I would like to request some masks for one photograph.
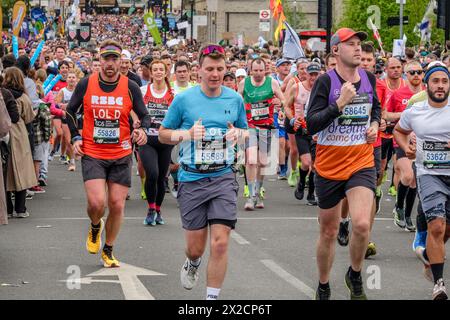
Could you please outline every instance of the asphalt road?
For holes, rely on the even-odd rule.
[[[68,172],[66,167],[54,161],[50,167],[49,185],[45,194],[35,195],[34,199],[26,202],[32,217],[23,220],[11,219],[9,225],[0,227],[0,299],[138,299],[204,299],[206,282],[206,258],[201,267],[199,285],[190,291],[183,290],[180,283],[179,271],[184,261],[184,236],[175,199],[168,193],[163,208],[166,226],[145,227],[142,222],[146,214],[146,203],[139,198],[140,186],[139,178],[133,175],[133,187],[130,191],[131,200],[127,201],[125,220],[115,248],[115,255],[124,265],[122,270],[104,270],[100,263],[100,255],[89,255],[84,247],[89,223],[86,212],[85,196],[79,167],[75,173]],[[242,187],[239,193],[239,221],[230,243],[228,272],[220,297],[224,299],[250,300],[257,299],[311,299],[317,285],[315,249],[318,236],[317,209],[295,199],[293,195],[294,189],[289,187],[286,181],[278,181],[272,177],[265,181],[266,194],[265,209],[247,213],[243,209]],[[377,244],[378,254],[366,262],[363,271],[367,294],[370,299],[430,299],[432,286],[422,275],[422,266],[413,253],[411,246],[414,234],[401,230],[393,224],[392,213],[394,199],[386,195],[382,201],[382,212],[377,218],[371,239]],[[344,276],[349,264],[348,248],[338,246],[331,279],[332,299],[348,299],[348,291],[344,284]],[[444,274],[450,274],[447,267]]]

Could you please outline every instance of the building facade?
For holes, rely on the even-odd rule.
[[[206,0],[204,5],[198,5],[196,14],[201,15],[206,15],[208,27],[199,27],[199,41],[217,42],[223,39],[233,41],[237,40],[238,35],[242,35],[244,44],[254,44],[260,36],[267,40],[273,39],[273,32],[276,26],[274,21],[271,22],[271,27],[270,31],[260,31],[259,26],[259,14],[260,10],[269,10],[269,0]],[[299,0],[295,2],[297,7],[304,15],[312,29],[317,29],[318,21],[318,0]],[[333,19],[336,23],[340,18],[342,14],[343,0],[333,0]],[[294,0],[284,0],[289,2],[293,5]],[[203,0],[197,1],[203,3]]]

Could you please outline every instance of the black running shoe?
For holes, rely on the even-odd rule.
[[[364,290],[362,278],[361,276],[356,279],[352,279],[350,276],[350,267],[348,271],[345,276],[345,283],[350,293],[350,300],[368,300]]]
[[[330,300],[331,295],[331,291],[329,287],[326,289],[321,289],[322,288],[318,287],[316,292],[315,299],[316,300]]]
[[[298,183],[297,187],[294,194],[296,198],[296,199],[301,200],[304,198],[304,188],[301,183]]]
[[[349,242],[349,221],[342,221],[344,222],[340,222],[338,237],[337,238],[339,245],[343,246],[347,246]]]
[[[317,204],[318,204],[314,194],[308,194],[307,199],[308,202],[307,205],[312,206],[317,206]]]

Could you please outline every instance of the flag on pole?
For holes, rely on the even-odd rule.
[[[416,32],[420,32],[422,42],[430,42],[431,38],[432,23],[432,17],[434,14],[434,9],[436,8],[436,4],[435,0],[430,0],[421,23],[416,26],[415,30]]]
[[[162,44],[161,36],[159,32],[158,28],[154,19],[153,13],[151,9],[149,9],[149,11],[143,18],[146,25],[154,40],[154,41],[157,45]]]
[[[305,54],[301,46],[300,40],[297,34],[293,28],[285,21],[284,20],[284,24],[286,28],[285,41],[284,39],[283,50],[283,57],[286,58],[296,60],[300,58],[305,58]]]
[[[381,54],[384,56],[383,44],[379,33],[377,28],[375,24],[373,23],[371,18],[369,18],[369,22],[370,26],[371,27],[373,31],[374,37],[377,41],[379,45],[381,50]]]
[[[274,35],[275,41],[277,41],[281,38],[282,34],[282,30],[284,29],[284,24],[283,24],[286,20],[285,14],[283,9],[282,0],[270,0],[270,6],[271,10],[273,13],[273,19],[277,19],[278,21],[278,25],[276,29],[275,30]]]

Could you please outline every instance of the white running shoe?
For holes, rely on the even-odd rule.
[[[254,197],[249,197],[246,202],[244,208],[247,211],[253,211],[255,209],[255,205],[256,201]]]
[[[432,300],[447,300],[448,298],[446,291],[446,290],[443,279],[442,278],[438,280],[433,289],[432,298]]]
[[[199,276],[198,267],[192,266],[188,258],[187,258],[181,270],[180,275],[181,284],[185,289],[190,290],[195,286],[198,280]]]
[[[18,218],[27,218],[31,215],[27,212],[22,212],[24,213],[16,213],[15,217]]]
[[[428,281],[433,282],[433,277],[430,264],[428,260],[426,260],[423,254],[425,250],[426,249],[420,246],[418,248],[417,246],[415,251],[418,258],[423,264],[424,266],[423,272],[424,276]]]

